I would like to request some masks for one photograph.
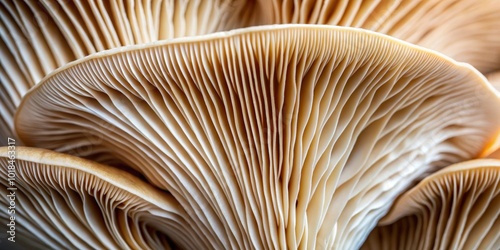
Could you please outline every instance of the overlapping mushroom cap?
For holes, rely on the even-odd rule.
[[[164,249],[170,245],[193,249],[212,247],[211,241],[213,237],[200,228],[168,193],[162,192],[126,172],[72,156],[41,149],[20,147],[0,147],[1,193],[3,197],[0,217],[5,221],[11,222],[13,216],[16,246],[41,248],[60,249]]]
[[[380,221],[380,225],[372,232],[362,249],[496,249],[500,244],[500,160],[483,159],[464,162],[450,166],[430,176],[399,198],[384,219]]]
[[[25,93],[51,71],[72,61],[96,52],[127,45],[138,44],[177,37],[205,34],[247,26],[255,23],[258,19],[252,11],[252,3],[236,0],[180,1],[171,0],[155,1],[113,0],[87,0],[83,1],[69,0],[62,1],[44,0],[2,0],[0,4],[0,71],[0,138],[13,137],[12,120],[16,108]],[[2,139],[0,145],[6,144]]]
[[[100,53],[58,70],[27,94],[16,116],[17,132],[26,144],[46,147],[83,156],[119,159],[142,173],[155,185],[171,192],[181,205],[216,234],[223,248],[350,248],[358,246],[389,207],[393,199],[414,180],[437,168],[488,152],[492,136],[500,133],[500,117],[494,115],[500,105],[499,97],[479,74],[468,65],[458,64],[440,55],[389,37],[358,29],[323,26],[292,25],[263,27],[132,47]]]
[[[259,9],[267,19],[267,23],[292,23],[325,24],[363,28],[379,32],[444,53],[458,61],[468,62],[484,73],[492,72],[500,62],[500,5],[497,0],[483,0],[479,2],[475,0],[384,0],[374,1],[352,0],[326,0],[322,1],[300,0],[260,0],[258,5]]]

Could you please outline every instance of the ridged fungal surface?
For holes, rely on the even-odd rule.
[[[347,0],[306,1],[290,0],[259,0],[255,1],[233,0],[191,0],[183,1],[169,0],[147,1],[123,0],[87,0],[83,1],[69,0],[60,1],[46,0],[0,0],[0,51],[2,59],[0,63],[0,137],[14,136],[13,115],[23,95],[51,71],[70,62],[96,52],[127,45],[139,44],[178,37],[199,35],[262,24],[282,24],[295,23],[324,24],[364,28],[382,33],[441,52],[457,60],[469,63],[484,73],[490,73],[500,62],[500,5],[497,0],[483,0],[479,3],[475,0],[381,0],[377,1]]]
[[[139,44],[178,37],[198,35],[248,26],[259,20],[252,11],[253,3],[236,0],[213,0],[183,1],[169,0],[147,1],[123,0],[57,0],[1,0],[0,5],[0,82],[0,137],[13,136],[12,121],[15,110],[24,94],[45,76],[55,69],[79,58],[101,51],[127,45]],[[1,141],[0,145],[4,145],[5,141]]]
[[[170,195],[155,188],[127,172],[76,157],[42,149],[19,147],[0,147],[1,194],[4,198],[0,202],[3,208],[0,212],[0,219],[9,222],[14,215],[15,241],[12,245],[21,249],[95,249],[168,249],[170,245],[187,249],[204,249],[212,247],[213,236],[208,233],[196,222],[190,219],[188,215]]]
[[[397,200],[388,215],[381,220],[380,224],[371,234],[361,249],[497,249],[500,243],[500,160],[482,159],[460,163],[450,166],[428,177]]]
[[[122,161],[140,172],[153,184],[170,192],[186,211],[202,224],[218,239],[216,248],[248,249],[323,248],[347,249],[358,247],[390,205],[395,197],[418,178],[448,164],[488,153],[492,137],[500,132],[500,117],[494,115],[500,106],[500,99],[476,70],[435,53],[383,35],[357,29],[326,26],[289,25],[285,26],[267,26],[199,37],[160,42],[99,53],[62,68],[51,74],[26,96],[16,116],[17,132],[27,145],[42,146],[87,157]]]
[[[308,0],[259,0],[257,6],[262,13],[268,23],[283,23],[324,24],[364,28],[382,33],[441,52],[459,61],[468,62],[484,73],[492,72],[500,62],[500,3],[496,0],[418,0],[380,0],[376,1],[356,0],[324,0],[320,1]]]

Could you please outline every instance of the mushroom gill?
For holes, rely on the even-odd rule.
[[[500,62],[500,4],[498,0],[484,0],[480,1],[472,0],[382,0],[374,1],[352,0],[326,0],[322,1],[300,0],[260,0],[257,9],[267,18],[266,22],[270,24],[302,23],[307,24],[325,24],[364,28],[382,33],[428,48],[441,52],[458,61],[466,62],[471,64],[483,73],[491,72]]]
[[[491,136],[500,132],[500,117],[494,115],[500,106],[500,97],[488,88],[486,80],[469,65],[457,63],[439,54],[384,35],[358,29],[327,26],[286,25],[282,26],[265,26],[203,36],[165,41],[99,53],[56,70],[26,95],[16,115],[16,130],[26,145],[42,146],[91,158],[98,154],[114,157],[142,173],[153,184],[170,192],[184,209],[220,240],[218,248],[246,249],[251,248],[329,248],[344,249],[358,247],[379,219],[389,208],[394,198],[414,181],[441,167],[490,152]]]
[[[380,221],[379,225],[369,236],[362,249],[466,249],[496,249],[500,244],[500,160],[480,159],[455,164],[429,176],[416,186],[398,198],[388,214]]]
[[[190,219],[188,215],[170,195],[157,189],[124,171],[72,156],[42,149],[22,147],[0,147],[1,194],[4,198],[1,202],[3,208],[0,212],[0,218],[14,225],[15,247],[33,247],[40,249],[162,249],[170,246],[178,246],[191,249],[211,248],[211,240],[198,224]]]
[[[253,15],[251,2],[235,0],[191,1],[162,0],[156,1],[115,0],[87,0],[83,1],[69,0],[60,1],[46,0],[1,0],[0,5],[0,81],[0,125],[0,136],[14,136],[12,119],[15,110],[24,94],[50,72],[72,61],[100,51],[127,45],[137,44],[186,36],[205,34],[247,26],[255,23],[258,18]],[[6,145],[3,139],[0,145]]]

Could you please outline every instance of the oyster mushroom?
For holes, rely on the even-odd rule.
[[[0,111],[0,136],[14,136],[12,120],[15,110],[24,94],[50,72],[72,61],[96,52],[127,45],[138,44],[177,37],[205,34],[251,25],[258,19],[252,11],[252,4],[246,1],[230,0],[196,1],[176,1],[172,0],[156,1],[116,0],[87,0],[83,1],[67,0],[63,1],[43,0],[2,0],[0,4],[0,71]],[[5,140],[1,140],[0,145],[6,145]]]
[[[3,208],[0,212],[0,217],[14,226],[15,246],[58,249],[153,249],[168,248],[168,245],[194,249],[212,247],[211,242],[199,227],[168,193],[162,192],[127,172],[76,157],[43,149],[20,147],[0,147],[1,194],[6,198],[1,200]]]
[[[380,222],[380,226],[375,229],[368,238],[362,249],[494,249],[500,245],[500,160],[480,159],[459,163],[446,168],[428,177],[397,200],[391,210]]]
[[[26,95],[16,115],[16,130],[26,145],[42,146],[91,158],[98,154],[114,157],[139,171],[153,184],[170,192],[181,206],[216,235],[224,248],[332,248],[342,249],[358,247],[390,206],[393,199],[416,179],[451,163],[489,153],[492,137],[500,132],[500,117],[494,115],[500,106],[500,97],[488,88],[486,80],[469,65],[457,63],[437,53],[376,33],[358,29],[327,26],[286,25],[259,27],[130,47],[99,53],[58,69]]]

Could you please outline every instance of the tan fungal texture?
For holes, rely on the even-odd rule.
[[[1,78],[0,95],[0,137],[13,136],[12,116],[23,95],[51,71],[71,61],[99,51],[132,44],[138,44],[171,38],[204,34],[262,24],[283,24],[292,23],[325,24],[363,28],[387,34],[443,53],[457,60],[469,63],[484,73],[491,72],[500,62],[500,5],[497,0],[483,0],[479,3],[475,0],[426,0],[422,1],[404,0],[383,0],[373,1],[351,0],[273,0],[248,1],[240,0],[191,0],[187,1],[165,0],[87,0],[83,1],[69,0],[60,1],[50,0],[0,0],[0,74]]]
[[[500,160],[483,159],[459,163],[446,168],[428,177],[397,200],[391,210],[369,236],[361,249],[496,249],[500,244]]]
[[[285,26],[268,26],[114,50],[88,57],[54,72],[26,96],[16,116],[17,132],[26,145],[41,146],[90,158],[117,159],[139,171],[153,184],[170,192],[186,210],[210,230],[219,241],[216,248],[247,249],[323,248],[346,249],[358,247],[390,205],[393,199],[413,181],[441,167],[486,153],[493,137],[500,132],[500,117],[494,115],[500,106],[500,98],[488,88],[486,80],[468,65],[456,63],[437,54],[395,39],[359,29],[324,26],[289,25]]]
[[[211,248],[211,241],[171,196],[155,188],[124,171],[71,156],[42,149],[19,147],[1,147],[0,151],[1,193],[5,198],[1,201],[3,208],[0,215],[3,221],[10,221],[11,216],[15,217],[16,245],[21,248],[30,246],[39,249],[166,249],[172,246],[194,249]],[[7,207],[12,206],[11,199],[14,199],[14,213],[8,213]]]
[[[363,28],[379,32],[441,52],[457,60],[469,63],[484,73],[490,72],[495,69],[500,62],[500,19],[500,3],[496,0],[483,0],[479,2],[475,0],[381,0],[375,1],[353,0],[327,0],[323,1],[307,0],[261,0],[258,5],[269,23],[286,23],[325,24]]]
[[[1,0],[0,5],[0,73],[0,137],[13,136],[12,121],[15,110],[24,94],[50,72],[72,61],[96,52],[127,45],[138,44],[171,38],[204,34],[247,26],[255,23],[258,17],[253,17],[252,2],[233,0],[201,0],[187,1],[165,0],[142,1],[128,0],[57,0]],[[6,145],[2,140],[1,145]]]

